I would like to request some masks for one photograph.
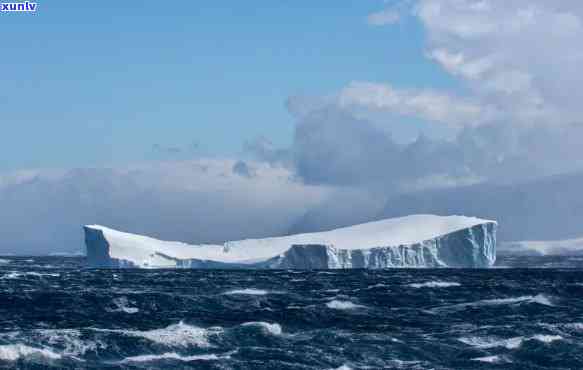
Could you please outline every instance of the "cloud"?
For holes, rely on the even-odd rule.
[[[250,166],[244,161],[239,160],[234,164],[232,169],[233,173],[243,177],[250,178],[254,177],[255,173],[251,166]]]
[[[483,105],[471,99],[458,97],[441,91],[430,89],[397,89],[388,84],[368,82],[352,82],[338,93],[338,104],[345,108],[365,108],[371,110],[391,112],[406,116],[412,116],[454,127],[460,127],[468,125],[476,125],[495,118],[496,112],[494,108]]]
[[[244,144],[244,151],[262,162],[266,162],[274,166],[276,165],[286,167],[291,167],[292,163],[292,155],[289,149],[281,148],[277,148],[267,137],[260,137],[247,141]]]
[[[309,183],[323,183],[339,185],[364,184],[375,187],[382,183],[388,191],[418,190],[439,187],[452,187],[483,182],[517,182],[539,177],[582,169],[583,155],[579,149],[583,144],[583,104],[583,75],[577,71],[583,60],[583,50],[574,46],[583,36],[583,4],[575,1],[555,3],[540,0],[534,1],[518,0],[507,2],[479,0],[419,0],[414,2],[400,2],[396,8],[417,18],[426,31],[427,40],[425,56],[466,85],[464,95],[448,90],[423,87],[397,88],[389,83],[366,81],[353,81],[335,94],[315,99],[305,98],[293,100],[293,111],[298,120],[296,136],[292,150],[297,173]],[[399,116],[409,117],[455,129],[450,140],[439,140],[423,137],[412,143],[401,145],[395,143],[384,127],[395,127]],[[362,117],[370,117],[376,121],[372,123]]]
[[[340,98],[355,105],[388,111],[455,126],[485,124],[503,120],[509,125],[566,124],[581,120],[583,107],[580,103],[583,98],[583,76],[579,71],[583,58],[583,49],[576,47],[583,37],[583,7],[579,1],[573,0],[554,2],[539,0],[492,1],[488,0],[418,0],[401,2],[387,10],[416,17],[423,27],[427,38],[426,57],[441,66],[444,71],[457,78],[469,88],[469,95],[461,99],[450,92],[432,90],[422,86],[415,89],[399,89],[377,82],[353,83],[341,91]]]
[[[200,159],[188,161],[137,164],[123,168],[70,169],[57,175],[40,170],[20,178],[8,174],[0,177],[9,179],[0,183],[0,230],[1,235],[0,254],[7,253],[35,254],[53,252],[75,252],[84,249],[81,226],[89,222],[169,240],[177,240],[194,243],[223,241],[237,238],[270,236],[284,233],[295,220],[321,201],[330,193],[331,189],[321,186],[310,186],[291,180],[290,171],[280,167],[274,168],[265,163],[245,162],[253,171],[254,177],[247,177],[232,173],[237,161]]]
[[[574,120],[579,120],[583,109],[579,103],[583,97],[583,76],[577,72],[583,60],[583,49],[575,47],[583,36],[583,8],[578,1],[551,2],[540,0],[491,1],[461,0],[419,0],[413,12],[425,28],[428,38],[428,56],[443,67],[445,71],[460,78],[470,86],[475,97],[485,104],[495,105],[512,124],[528,124],[552,121],[556,124],[567,124]]]
[[[308,184],[357,187],[373,190],[382,189],[385,195],[429,189],[463,186],[482,182],[505,183],[524,181],[539,177],[583,169],[583,156],[580,150],[583,133],[583,124],[560,125],[546,124],[519,126],[512,126],[503,121],[488,122],[478,125],[462,125],[453,139],[437,139],[422,135],[412,142],[401,144],[393,140],[389,131],[338,104],[330,104],[298,118],[293,143],[285,152],[292,154],[291,166],[298,177]]]
[[[294,164],[297,174],[307,183],[314,184],[355,185],[374,184],[385,181],[387,175],[385,171],[380,171],[380,168],[390,166],[390,162],[396,158],[397,147],[388,135],[365,120],[358,119],[349,113],[334,106],[330,106],[325,108],[312,112],[298,121],[296,128],[292,150]]]
[[[505,144],[496,142],[497,136],[490,138],[488,130],[482,131],[467,128],[453,141],[431,139],[423,135],[413,142],[406,144],[400,144],[394,141],[389,133],[368,120],[357,117],[352,113],[336,105],[331,105],[313,112],[298,120],[293,144],[290,150],[293,154],[293,165],[298,176],[307,183],[340,187],[358,187],[381,193],[385,196],[414,189],[446,187],[474,183],[490,175],[500,166],[499,158],[492,155],[490,150],[495,146],[503,148]]]

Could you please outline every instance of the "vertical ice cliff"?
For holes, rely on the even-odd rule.
[[[294,245],[281,256],[275,258],[265,264],[268,268],[299,269],[332,269],[365,268],[376,269],[406,267],[439,267],[480,268],[493,266],[496,258],[496,223],[486,223],[414,244],[393,246],[385,246],[366,249],[338,249],[331,245]]]
[[[392,268],[401,267],[437,267],[482,268],[493,266],[496,258],[496,222],[471,217],[455,216],[414,215],[401,218],[377,221],[319,233],[300,234],[283,237],[234,241],[219,245],[190,245],[178,242],[167,242],[143,236],[126,233],[95,225],[84,227],[88,261],[91,267],[187,268],[273,268],[296,269]]]

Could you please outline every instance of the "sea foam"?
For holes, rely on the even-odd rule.
[[[230,359],[232,352],[220,355],[212,354],[204,354],[198,355],[184,356],[174,352],[169,352],[157,355],[140,355],[136,356],[128,357],[119,362],[120,364],[136,362],[148,362],[166,360],[173,360],[185,362],[198,361],[214,361],[222,359]]]
[[[326,304],[327,307],[332,309],[343,310],[350,310],[366,308],[365,306],[356,304],[350,301],[334,300],[332,300]]]
[[[257,322],[247,322],[240,325],[243,326],[249,326],[258,327],[267,332],[273,335],[280,335],[282,334],[282,330],[281,326],[277,323]]]
[[[544,343],[552,343],[552,342],[565,339],[561,336],[555,335],[544,335],[538,334],[533,336],[525,337],[522,336],[505,339],[494,337],[467,337],[457,339],[461,342],[470,346],[482,349],[487,349],[499,347],[503,347],[509,349],[516,349],[522,346],[523,343],[527,341],[534,340]]]
[[[452,305],[437,307],[431,310],[435,312],[444,311],[453,311],[462,310],[468,307],[479,307],[492,306],[509,305],[532,304],[537,304],[545,306],[554,307],[553,303],[549,297],[543,294],[539,294],[535,296],[525,296],[505,298],[501,298],[482,300],[471,302]]]
[[[143,338],[168,347],[186,347],[193,346],[201,348],[205,348],[212,347],[209,341],[209,337],[223,332],[222,328],[215,327],[207,329],[200,328],[195,326],[189,325],[181,321],[177,324],[173,324],[163,328],[145,331],[133,330],[93,329],[97,331],[119,333],[126,336]]]
[[[275,293],[273,292],[269,292],[265,290],[258,289],[252,288],[247,288],[245,289],[237,289],[226,292],[223,294],[230,295],[254,295],[259,296],[266,295],[270,293]]]
[[[0,345],[0,360],[5,361],[17,361],[22,359],[26,360],[29,359],[42,358],[50,360],[57,360],[61,358],[61,355],[52,351],[48,349],[31,347],[23,344],[11,344],[9,345]]]

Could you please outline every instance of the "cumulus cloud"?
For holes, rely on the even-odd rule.
[[[493,120],[496,115],[495,109],[481,104],[471,99],[458,97],[448,93],[432,89],[397,89],[386,83],[360,82],[353,82],[338,93],[338,104],[343,107],[348,108],[354,107],[380,111],[387,111],[406,116],[415,116],[430,121],[455,127],[479,124],[489,120]]]
[[[543,124],[532,126],[513,126],[501,121],[461,127],[453,139],[438,139],[423,135],[408,144],[394,141],[389,131],[383,129],[369,120],[361,118],[339,105],[332,104],[298,118],[293,144],[285,151],[292,154],[292,167],[299,178],[308,184],[367,188],[373,191],[380,189],[387,195],[403,192],[470,185],[482,182],[505,183],[524,181],[539,177],[583,169],[583,156],[579,150],[583,136],[583,125],[576,124],[556,126],[552,124]]]
[[[365,188],[386,196],[402,191],[409,191],[413,189],[445,187],[476,182],[495,171],[501,163],[498,157],[490,154],[489,147],[504,147],[503,143],[495,142],[498,137],[485,137],[475,130],[470,133],[467,128],[455,141],[437,140],[422,135],[412,143],[404,144],[397,143],[386,130],[381,129],[370,121],[357,117],[352,113],[336,105],[331,105],[310,113],[298,120],[293,144],[289,150],[293,155],[293,165],[298,176],[306,183],[333,186]]]
[[[450,97],[437,99],[438,114],[428,111],[424,104],[414,104],[419,95],[406,90],[402,91],[386,86],[382,88],[372,83],[358,89],[349,100],[356,104],[377,107],[440,122],[450,120],[451,124],[484,124],[497,120],[504,120],[510,125],[528,125],[552,122],[556,125],[580,121],[583,109],[579,102],[583,99],[583,75],[577,71],[583,60],[583,49],[576,47],[583,36],[583,6],[576,0],[557,2],[538,0],[493,1],[489,0],[419,0],[405,3],[409,5],[408,13],[417,18],[425,29],[427,37],[427,57],[441,66],[448,73],[458,78],[470,88],[471,96],[462,100],[452,98],[451,93],[434,91],[430,96]],[[467,114],[469,107],[469,116],[458,120],[460,111]],[[348,86],[345,90],[354,91],[354,86]],[[479,120],[472,120],[472,113]]]
[[[294,112],[304,112],[299,120],[293,150],[298,173],[308,181],[347,184],[350,180],[370,184],[381,183],[389,189],[422,189],[464,185],[482,182],[512,182],[583,169],[583,155],[579,149],[583,144],[582,120],[583,114],[583,75],[577,71],[583,60],[583,50],[575,46],[583,36],[583,5],[576,1],[554,2],[517,0],[507,2],[483,0],[420,0],[399,2],[388,9],[406,13],[417,18],[425,29],[427,37],[426,56],[468,87],[463,96],[458,92],[426,87],[398,88],[385,82],[353,81],[332,97],[320,98],[317,104],[298,100],[294,102]],[[377,129],[383,124],[382,112],[389,113],[386,119],[395,120],[395,115],[414,118],[452,128],[455,133],[448,142],[425,137],[406,145],[397,145],[384,130]],[[361,112],[381,113],[375,125],[358,117],[378,117]],[[318,148],[310,153],[307,148]]]

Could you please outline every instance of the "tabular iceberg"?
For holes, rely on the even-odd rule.
[[[583,255],[583,238],[577,238],[573,239],[557,240],[535,241],[519,241],[502,243],[499,250],[500,254],[511,255],[553,256],[578,256]]]
[[[121,232],[98,225],[88,225],[84,227],[88,261],[91,267],[173,268],[253,268],[296,269],[328,269],[367,268],[378,269],[400,267],[438,267],[483,268],[492,266],[496,258],[496,222],[472,217],[455,216],[413,215],[405,217],[382,220],[328,231],[262,239],[250,239],[227,242],[221,245],[190,245],[179,242],[167,242],[144,236]]]

